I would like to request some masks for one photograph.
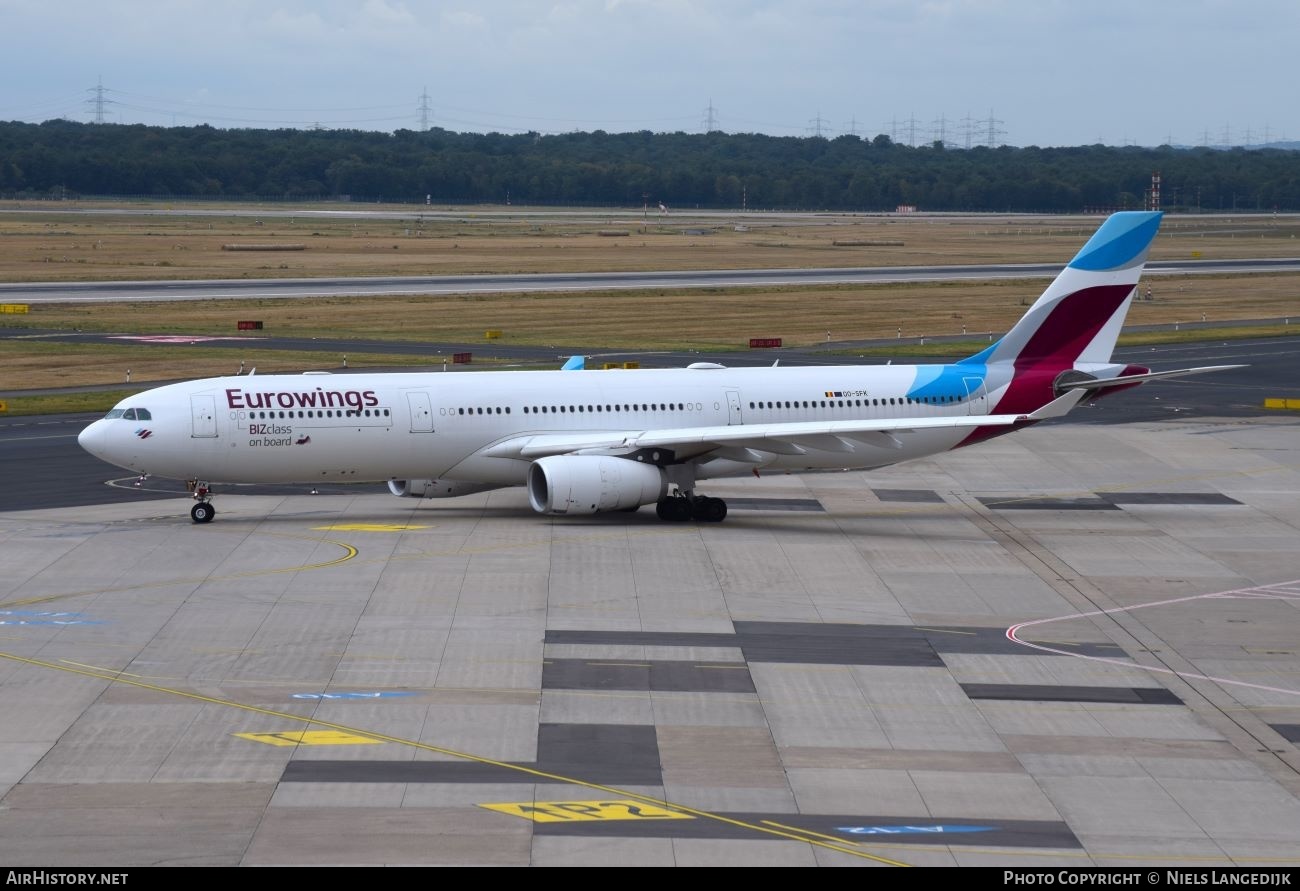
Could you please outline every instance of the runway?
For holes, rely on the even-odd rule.
[[[1300,416],[1258,408],[1269,387],[1295,386],[1286,340],[1187,346],[1145,364],[1256,361],[1252,375],[1146,385],[1055,422],[926,461],[878,471],[720,481],[709,487],[733,505],[724,525],[664,526],[650,512],[566,521],[532,514],[521,489],[422,504],[359,487],[224,492],[213,525],[190,524],[186,499],[76,454],[77,418],[4,421],[0,437],[0,860],[31,865],[966,865],[1296,865],[1300,860],[1300,497]]]
[[[481,293],[572,292],[594,290],[678,289],[759,286],[799,286],[1035,278],[1049,278],[1061,271],[1061,264],[983,264],[979,265],[723,270],[363,277],[327,277],[307,279],[260,279],[175,281],[0,283],[0,301],[11,303],[157,302],[226,299],[274,299],[306,297],[423,295]],[[1145,264],[1145,276],[1272,273],[1300,271],[1300,258],[1152,261]]]

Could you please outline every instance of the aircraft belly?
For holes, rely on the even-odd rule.
[[[897,434],[898,445],[854,441],[853,451],[817,451],[810,449],[803,454],[795,455],[757,452],[764,460],[759,463],[737,461],[726,455],[699,465],[697,476],[702,479],[732,476],[743,476],[765,471],[796,472],[808,470],[849,469],[864,470],[878,468],[951,450],[970,432],[967,428],[951,429],[918,430]],[[757,451],[758,446],[750,446]]]
[[[480,455],[473,455],[437,476],[438,478],[496,484],[507,486],[524,485],[531,462],[517,459],[488,457]]]

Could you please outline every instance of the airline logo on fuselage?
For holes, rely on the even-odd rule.
[[[270,391],[251,391],[235,388],[225,390],[228,406],[231,410],[250,409],[343,408],[359,409],[378,406],[379,400],[374,390],[328,390],[318,387],[313,390],[284,392]]]

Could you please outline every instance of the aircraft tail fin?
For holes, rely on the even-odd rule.
[[[1110,215],[1007,335],[986,349],[962,362],[968,364],[1012,363],[1018,369],[1044,365],[1067,369],[1077,363],[1110,363],[1113,350],[1163,214],[1156,212],[1120,212]]]

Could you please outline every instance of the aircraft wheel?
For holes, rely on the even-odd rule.
[[[727,505],[722,499],[710,497],[697,497],[691,505],[691,518],[698,522],[721,522],[727,514]]]
[[[671,497],[660,500],[655,507],[658,518],[667,522],[682,522],[691,518],[691,506],[685,498],[677,497]]]
[[[215,515],[215,508],[209,503],[205,502],[195,503],[190,512],[192,520],[196,523],[201,524],[210,522]]]

